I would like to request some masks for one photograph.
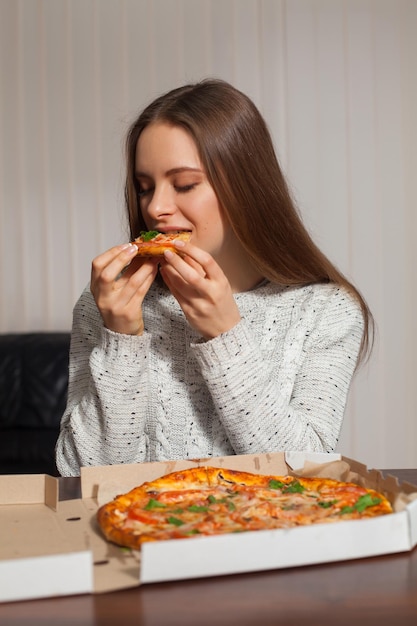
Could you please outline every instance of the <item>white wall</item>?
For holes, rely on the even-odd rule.
[[[91,258],[108,247],[126,239],[122,195],[123,166],[122,151],[125,130],[137,111],[157,94],[182,83],[208,76],[224,77],[253,98],[268,121],[282,162],[306,222],[322,247],[363,292],[373,310],[378,326],[378,341],[370,365],[360,371],[353,386],[340,447],[344,453],[377,467],[417,467],[417,390],[416,270],[417,130],[417,2],[413,0],[0,0],[0,332],[69,329],[74,302],[89,278]]]

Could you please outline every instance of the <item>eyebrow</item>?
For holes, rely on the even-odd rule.
[[[182,167],[178,167],[172,168],[165,173],[168,176],[186,172],[204,173],[202,169],[198,168],[191,167],[185,166],[180,166]],[[150,177],[150,175],[145,172],[137,171],[135,171],[135,176],[138,177]]]

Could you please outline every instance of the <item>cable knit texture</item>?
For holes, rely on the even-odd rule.
[[[144,302],[145,333],[140,337],[118,334],[105,329],[91,293],[86,289],[75,306],[70,356],[68,400],[56,449],[58,468],[62,475],[78,475],[81,466],[167,460],[288,450],[332,451],[337,443],[350,384],[356,363],[363,331],[363,319],[359,305],[343,288],[330,284],[320,284],[303,287],[282,287],[266,281],[255,289],[235,296],[243,320],[231,330],[209,341],[204,341],[189,325],[175,298],[164,288],[154,283]]]

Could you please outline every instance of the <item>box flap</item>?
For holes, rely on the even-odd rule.
[[[382,553],[386,554],[404,551],[410,548],[408,538],[407,517],[405,513],[381,518],[357,521],[346,521],[335,524],[320,524],[298,528],[262,531],[188,539],[176,541],[166,541],[146,543],[142,548],[141,583],[147,583],[275,569],[366,557]]]
[[[315,464],[325,464],[341,460],[342,456],[337,453],[315,453],[292,451],[294,452],[288,451],[285,454],[285,460],[287,465],[291,470],[296,471],[304,468],[307,462],[311,462]]]
[[[417,498],[407,505],[407,509],[409,522],[409,526],[410,540],[411,547],[415,547],[417,544]]]
[[[32,558],[25,558],[0,561],[0,578],[2,582],[0,586],[0,601],[6,602],[20,600],[25,600],[93,592],[92,569],[92,556],[90,551],[62,554],[44,555]]]
[[[92,553],[92,564],[94,579],[94,592],[103,592],[137,586],[139,582],[139,576],[140,558],[139,553],[112,544],[105,539],[97,525],[96,520],[97,503],[93,499],[62,501],[59,506],[59,516],[66,535],[72,544],[78,543],[80,536],[86,537],[88,543],[88,547]]]
[[[45,475],[0,476],[0,523],[2,540],[0,544],[0,601],[10,601],[91,592],[93,588],[92,554],[88,548],[86,536],[78,533],[68,534],[57,511],[58,479]]]
[[[165,474],[195,466],[195,462],[191,461],[176,461],[174,462],[140,463],[136,464],[104,466],[84,467],[81,468],[81,490],[82,498],[97,498],[99,489],[102,493],[106,491],[113,496],[118,494],[126,492],[144,482],[152,480]]]
[[[0,504],[7,504],[11,505],[16,504],[44,503],[51,508],[56,509],[58,500],[59,484],[58,479],[45,474],[30,474],[26,475],[0,475]]]

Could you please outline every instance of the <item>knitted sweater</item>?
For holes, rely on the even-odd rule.
[[[177,301],[164,286],[154,284],[146,296],[143,306],[145,333],[141,336],[117,334],[104,328],[101,317],[89,289],[83,292],[74,309],[69,369],[68,400],[56,449],[57,466],[62,475],[78,475],[81,466],[181,459],[288,450],[331,451],[337,444],[350,384],[356,363],[363,330],[363,319],[359,304],[342,288],[329,283],[300,287],[284,287],[265,281],[255,289],[235,295],[242,319],[234,328],[207,342],[190,327]]]

